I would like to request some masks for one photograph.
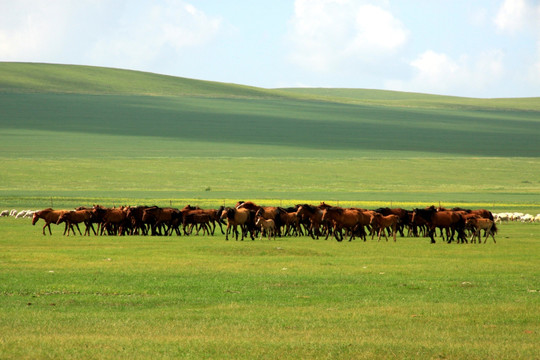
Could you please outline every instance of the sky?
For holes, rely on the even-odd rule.
[[[269,88],[290,87],[322,87],[378,89],[485,98],[504,97],[540,97],[540,0],[232,0],[15,0],[0,0],[0,61],[37,62],[101,66],[145,71],[176,76]]]

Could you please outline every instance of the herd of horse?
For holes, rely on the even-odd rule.
[[[309,236],[315,239],[332,237],[341,242],[346,236],[349,241],[359,237],[364,241],[371,235],[371,239],[391,236],[395,242],[397,234],[401,236],[428,237],[433,244],[439,228],[439,237],[448,242],[467,243],[467,231],[471,237],[468,241],[481,243],[481,230],[484,230],[484,244],[490,235],[494,242],[497,229],[492,213],[486,209],[472,210],[458,208],[448,209],[432,206],[426,208],[409,210],[398,208],[381,208],[373,210],[332,206],[323,202],[318,205],[301,204],[288,208],[268,206],[260,206],[250,201],[240,201],[233,207],[221,207],[217,209],[204,209],[188,205],[181,209],[169,207],[147,206],[109,208],[96,205],[92,207],[80,207],[74,210],[56,210],[49,208],[35,212],[32,221],[33,226],[40,219],[44,219],[43,236],[47,227],[52,236],[51,225],[65,223],[64,235],[76,234],[76,230],[82,236],[79,224],[85,224],[84,235],[151,235],[156,236],[201,234],[213,236],[218,226],[227,241],[232,236],[237,240],[267,236],[268,239],[285,236]]]

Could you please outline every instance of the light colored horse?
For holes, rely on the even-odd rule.
[[[476,238],[478,238],[478,244],[482,243],[480,234],[481,230],[485,230],[485,238],[484,243],[486,243],[490,234],[495,244],[496,242],[494,235],[498,230],[493,220],[482,218],[476,218],[472,217],[474,218],[469,218],[466,222],[466,226],[473,228],[473,233],[470,239],[471,243],[476,242]]]
[[[273,237],[275,241],[276,232],[276,228],[274,220],[270,219],[265,219],[261,216],[257,216],[256,218],[255,225],[260,228],[261,231],[260,240],[262,240],[263,232],[267,231],[266,232],[269,240]]]

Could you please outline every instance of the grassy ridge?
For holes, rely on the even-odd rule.
[[[28,220],[0,219],[2,230],[0,234],[0,328],[2,335],[0,350],[3,359],[38,358],[156,358],[269,358],[284,357],[289,359],[324,358],[413,358],[483,359],[487,358],[530,359],[536,357],[539,329],[537,316],[540,306],[538,287],[540,274],[537,267],[539,226],[535,224],[503,224],[496,244],[466,245],[428,244],[427,239],[399,238],[396,243],[315,241],[308,238],[286,238],[275,241],[224,241],[223,236],[154,238],[144,237],[62,237],[59,227],[53,227],[53,237],[41,235],[40,222],[33,228]]]
[[[114,94],[164,96],[179,96],[183,95],[217,97],[254,97],[269,96],[269,92],[258,88],[233,84],[227,84],[182,78],[129,70],[84,66],[31,63],[0,63],[0,93],[18,93],[22,92],[37,93],[66,93],[89,94]]]

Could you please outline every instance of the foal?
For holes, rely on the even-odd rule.
[[[261,216],[258,216],[255,221],[255,225],[261,229],[260,241],[261,239],[262,241],[263,232],[266,231],[269,241],[273,235],[273,237],[275,241],[275,237],[276,229],[274,220],[270,219],[265,219]]]

